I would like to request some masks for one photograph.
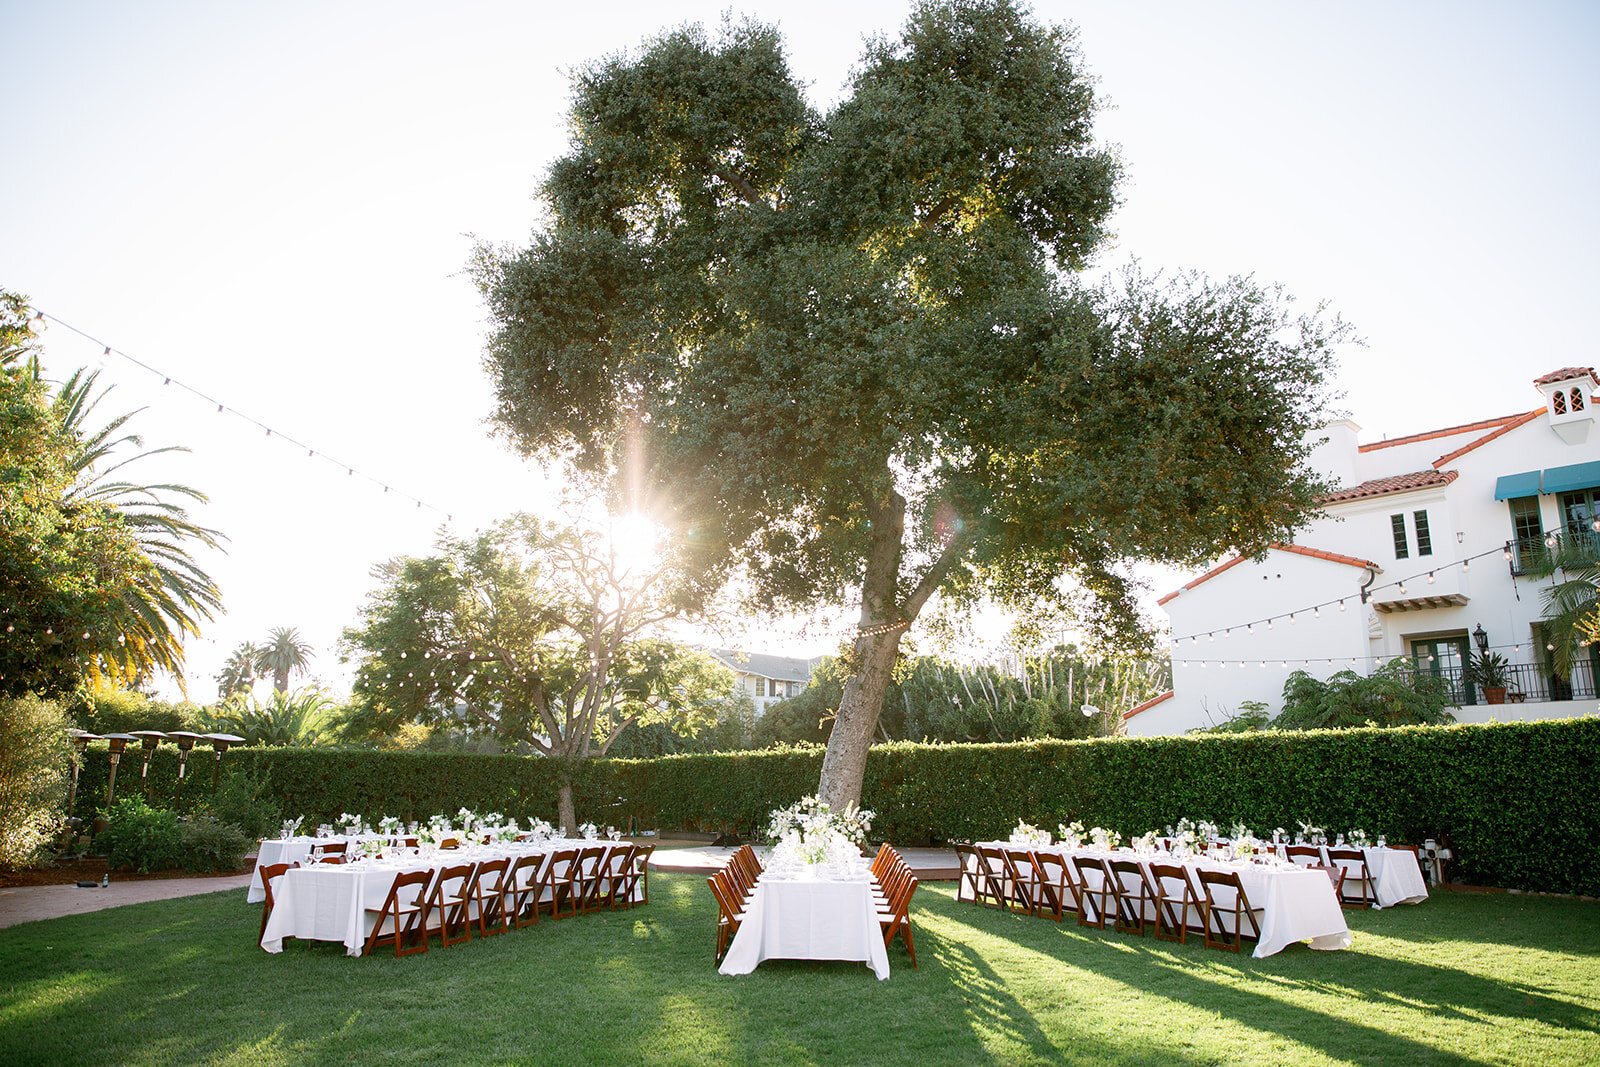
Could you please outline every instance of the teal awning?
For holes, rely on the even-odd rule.
[[[1496,482],[1495,497],[1496,501],[1538,495],[1540,490],[1540,472],[1538,470],[1500,476]]]
[[[1546,495],[1588,488],[1600,487],[1600,460],[1555,468],[1546,469],[1543,474],[1542,490]]]

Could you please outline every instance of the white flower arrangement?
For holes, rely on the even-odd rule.
[[[1138,852],[1148,854],[1157,851],[1157,832],[1152,830],[1134,839],[1131,846]]]
[[[813,796],[807,796],[786,808],[776,809],[770,813],[766,837],[770,842],[781,842],[789,832],[799,831],[803,837],[831,830],[840,834],[858,848],[864,843],[875,813],[858,809],[852,804],[842,812],[834,812],[828,804]]]
[[[1216,841],[1220,836],[1219,827],[1210,821],[1202,820],[1194,824],[1194,831],[1199,842],[1204,845],[1208,845]]]
[[[1326,833],[1324,829],[1301,820],[1296,824],[1300,827],[1301,835],[1305,841],[1312,844],[1324,844],[1326,839]]]
[[[281,826],[281,838],[285,840],[299,836],[304,819],[304,815],[291,819],[284,819]]]
[[[342,812],[335,821],[340,832],[352,836],[358,836],[366,832],[366,827],[362,816],[346,812]]]
[[[394,835],[401,831],[403,824],[399,818],[391,816],[384,816],[379,820],[378,827],[379,832],[386,835]]]
[[[368,838],[360,842],[359,847],[361,854],[369,858],[380,858],[385,848],[385,842],[378,838]]]
[[[1112,851],[1120,846],[1122,838],[1119,832],[1096,826],[1089,829],[1089,836],[1096,849],[1104,851]]]
[[[1360,828],[1351,831],[1346,835],[1349,843],[1353,846],[1360,848],[1365,848],[1370,846],[1371,840],[1366,831]]]
[[[1248,839],[1254,841],[1254,836],[1242,821],[1235,824],[1229,832],[1228,836],[1230,840],[1237,841],[1241,839]]]
[[[1011,844],[1022,846],[1038,846],[1051,844],[1051,836],[1049,832],[1019,819],[1017,826],[1012,831],[1009,839]]]
[[[613,826],[608,825],[605,830],[606,838],[614,842],[620,841],[622,834]]]
[[[579,825],[577,829],[579,837],[585,840],[593,840],[598,838],[598,827],[592,822],[586,822]]]
[[[1058,841],[1067,848],[1072,849],[1081,847],[1086,832],[1082,823],[1077,820],[1069,824],[1058,824]]]
[[[533,816],[529,823],[528,831],[531,837],[536,840],[546,841],[555,836],[555,828],[551,823]]]
[[[1285,828],[1281,827],[1276,827],[1273,832],[1272,843],[1277,844],[1284,843],[1289,839]]]

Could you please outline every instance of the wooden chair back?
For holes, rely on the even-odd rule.
[[[552,918],[559,919],[569,913],[575,916],[579,908],[579,866],[580,850],[576,848],[566,848],[552,853],[546,875],[546,894],[550,900]]]
[[[1116,909],[1115,928],[1118,932],[1145,934],[1147,919],[1154,918],[1156,893],[1139,862],[1127,859],[1111,859],[1109,865]]]
[[[902,939],[915,970],[917,968],[912,928],[909,918],[909,906],[919,882],[913,874],[897,882],[896,892],[888,899],[888,911],[879,915],[880,928],[883,932],[885,947],[889,947],[897,936]]]
[[[1198,868],[1197,873],[1205,900],[1205,911],[1207,918],[1205,941],[1207,947],[1239,952],[1245,939],[1260,941],[1260,930],[1256,914],[1260,910],[1252,907],[1237,872]],[[1232,929],[1228,930],[1230,918]]]
[[[728,874],[724,867],[706,879],[717,904],[719,912],[714,949],[714,963],[720,962],[739,927],[743,917],[742,899]]]
[[[508,897],[507,920],[515,929],[540,922],[540,912],[545,881],[543,857],[536,855],[524,855],[516,858],[509,871],[506,880]]]
[[[1365,853],[1361,849],[1352,847],[1339,848],[1331,847],[1327,850],[1328,862],[1339,869],[1342,875],[1336,888],[1342,906],[1368,908],[1377,904],[1375,882],[1366,861]]]
[[[475,865],[469,863],[440,868],[427,895],[423,924],[426,932],[432,932],[436,919],[442,948],[470,940],[470,895]]]
[[[1038,880],[1030,849],[1006,848],[1001,850],[1004,858],[1006,874],[1012,890],[1011,902],[1019,910],[1031,916],[1039,914],[1040,906],[1038,900]]]
[[[604,859],[601,867],[599,899],[609,909],[631,906],[633,889],[637,881],[634,863],[635,848],[629,843],[611,849]]]
[[[428,936],[424,923],[427,890],[432,879],[432,871],[418,870],[398,874],[377,913],[377,919],[364,944],[362,954],[369,956],[377,945],[392,943],[396,957],[427,952]]]
[[[1078,920],[1079,924],[1103,929],[1116,915],[1116,898],[1115,881],[1101,859],[1088,856],[1076,855],[1071,858],[1078,884],[1081,907]]]
[[[506,932],[510,926],[505,910],[508,873],[511,861],[508,856],[479,863],[473,873],[470,895],[480,937],[486,937]]]
[[[1185,943],[1190,923],[1189,917],[1191,909],[1195,911],[1201,924],[1199,928],[1204,929],[1205,919],[1203,905],[1196,892],[1187,867],[1177,864],[1152,863],[1148,869],[1156,896],[1156,924],[1155,935],[1159,939]]]
[[[1065,858],[1057,852],[1041,851],[1029,854],[1037,882],[1038,901],[1042,912],[1048,912],[1059,923],[1067,912],[1079,913],[1081,909],[1076,884],[1071,875],[1069,866]]]
[[[1317,846],[1309,845],[1288,845],[1285,849],[1285,857],[1299,866],[1312,866],[1319,865],[1322,859],[1320,850]]]
[[[259,871],[265,895],[258,943],[264,936],[266,926],[275,903],[274,881],[281,878],[288,870],[300,867],[299,862],[288,862],[262,865]]]
[[[636,875],[638,879],[638,904],[649,904],[649,860],[655,848],[654,843],[635,847],[635,861]]]

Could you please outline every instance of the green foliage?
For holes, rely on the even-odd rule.
[[[0,696],[0,868],[24,868],[38,861],[57,830],[64,814],[72,747],[66,735],[70,722],[58,705],[29,695],[15,698]]]
[[[1466,679],[1482,689],[1505,688],[1508,674],[1508,663],[1504,656],[1491,652],[1470,657],[1466,672]]]
[[[335,743],[340,738],[343,710],[338,703],[315,687],[308,687],[291,693],[275,689],[265,702],[244,691],[239,691],[221,703],[200,712],[200,720],[206,732],[225,732],[244,737],[249,744],[280,746],[315,746]]]
[[[1600,535],[1581,529],[1568,529],[1553,552],[1542,552],[1528,560],[1527,576],[1535,580],[1556,579],[1540,592],[1544,617],[1543,632],[1547,641],[1552,644],[1551,661],[1557,673],[1564,677],[1569,674],[1579,647],[1600,640]]]
[[[95,849],[106,852],[109,867],[114,870],[136,870],[142,873],[178,868],[182,857],[182,843],[177,812],[164,808],[151,807],[141,796],[120,797],[112,807],[101,811],[108,825],[95,839]]]
[[[1231,717],[1207,727],[1198,728],[1188,731],[1191,734],[1225,734],[1250,733],[1269,728],[1271,724],[1268,705],[1260,701],[1248,700],[1241,702],[1237,713]]]
[[[211,729],[202,709],[191,704],[166,702],[140,692],[103,681],[82,686],[64,703],[77,728],[98,734],[131,732],[135,730],[187,730],[201,732]]]
[[[825,112],[808,103],[773,27],[741,22],[714,36],[689,26],[595,63],[574,77],[571,150],[552,165],[540,190],[549,222],[525,250],[481,249],[475,269],[494,326],[487,352],[499,427],[523,452],[638,488],[668,522],[675,559],[703,593],[732,573],[746,575],[756,603],[789,607],[859,601],[864,632],[841,708],[830,800],[851,800],[900,636],[934,596],[965,603],[986,595],[1025,613],[1051,605],[1073,610],[1085,626],[1130,647],[1143,638],[1124,563],[1147,559],[1187,565],[1292,539],[1324,488],[1309,469],[1306,434],[1324,422],[1324,382],[1343,327],[1246,278],[1147,277],[1135,272],[1098,287],[1080,273],[1104,238],[1119,171],[1113,154],[1093,141],[1094,90],[1068,30],[1040,24],[1009,0],[918,3],[898,39],[872,40],[843,98]],[[1033,707],[1026,718],[1059,727],[1049,709]]]
[[[1077,820],[1135,834],[1188,817],[1266,829],[1305,820],[1330,828],[1362,828],[1397,841],[1449,840],[1457,854],[1454,870],[1471,883],[1600,895],[1600,775],[1594,774],[1594,753],[1600,749],[1600,718],[1540,722],[1373,729],[1256,732],[1238,735],[941,745],[899,742],[871,749],[862,803],[878,813],[873,833],[901,844],[996,837],[1022,819],[1044,827]],[[509,756],[263,748],[228,753],[224,773],[270,774],[283,813],[324,821],[343,811],[417,819],[466,807],[550,817],[564,772],[555,760]],[[757,752],[675,755],[655,759],[590,761],[574,769],[579,818],[650,828],[755,831],[770,812],[814,791],[823,749],[808,745]],[[106,754],[92,748],[80,790],[80,806],[104,793]],[[170,797],[175,758],[163,751],[152,769],[152,792]],[[1559,841],[1560,849],[1528,847],[1542,841]],[[200,790],[192,785],[182,802],[191,805]]]
[[[179,864],[180,869],[196,873],[230,872],[240,870],[244,856],[253,843],[239,827],[210,816],[201,815],[183,819],[178,822]]]
[[[359,623],[343,636],[357,664],[354,691],[370,734],[408,722],[466,728],[492,735],[506,747],[521,746],[566,760],[604,754],[628,726],[670,722],[679,733],[693,734],[717,721],[719,699],[732,688],[732,675],[707,656],[653,637],[657,625],[678,613],[656,572],[630,571],[598,531],[579,525],[563,527],[520,514],[469,540],[441,534],[434,557],[395,559],[380,569],[382,584],[370,596]]]
[[[270,765],[259,776],[246,770],[221,776],[216,793],[202,793],[196,809],[208,813],[221,822],[231,824],[253,839],[276,835],[285,815],[271,782]]]
[[[291,674],[305,674],[313,655],[313,647],[299,637],[298,630],[288,627],[277,627],[269,631],[266,642],[258,651],[258,669],[272,675],[275,692],[287,693]]]
[[[1435,725],[1453,722],[1451,692],[1442,677],[1418,670],[1412,661],[1400,657],[1379,666],[1369,675],[1359,675],[1349,670],[1339,671],[1324,681],[1297,670],[1286,679],[1283,692],[1283,710],[1272,724],[1283,729],[1348,728],[1362,726]]]

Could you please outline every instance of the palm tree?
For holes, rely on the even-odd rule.
[[[1544,636],[1551,646],[1551,667],[1563,678],[1569,676],[1577,647],[1600,639],[1600,540],[1586,531],[1569,529],[1552,552],[1538,554],[1526,569],[1527,575],[1535,579],[1557,578],[1541,595],[1544,606]]]
[[[266,644],[261,650],[258,661],[261,670],[272,672],[275,692],[287,693],[291,674],[304,674],[313,654],[312,646],[302,640],[296,629],[289,627],[278,627],[269,631]]]
[[[218,549],[223,535],[192,520],[186,505],[206,502],[206,495],[191,487],[171,482],[147,483],[126,479],[125,469],[143,459],[188,449],[177,446],[146,449],[142,437],[122,430],[143,408],[118,415],[97,430],[89,427],[92,414],[111,389],[95,389],[99,371],[77,370],[62,385],[53,400],[62,426],[78,443],[71,461],[75,482],[63,501],[64,507],[95,505],[107,507],[121,515],[152,567],[123,597],[124,616],[120,646],[90,666],[91,675],[110,673],[130,684],[158,670],[169,671],[181,684],[185,637],[199,634],[201,623],[212,619],[222,604],[218,587],[191,554],[195,545]]]
[[[338,704],[314,687],[306,687],[291,694],[276,690],[265,703],[246,692],[238,692],[206,713],[204,724],[207,728],[228,731],[245,737],[250,744],[302,747],[333,744],[338,742],[342,710]]]
[[[219,696],[225,699],[241,691],[247,691],[252,688],[261,670],[261,660],[265,649],[252,642],[245,640],[230,653],[217,677]]]

